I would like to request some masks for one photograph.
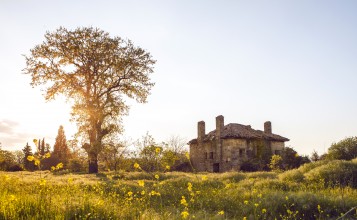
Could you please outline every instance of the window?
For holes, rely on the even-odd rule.
[[[243,157],[243,155],[245,151],[244,149],[239,149],[239,156],[242,157]]]
[[[213,152],[210,152],[209,155],[209,159],[213,159]]]

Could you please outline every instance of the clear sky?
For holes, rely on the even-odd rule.
[[[152,79],[156,83],[146,105],[130,102],[131,108],[129,115],[124,118],[125,138],[137,139],[148,131],[158,141],[164,141],[172,135],[178,135],[189,140],[197,136],[197,121],[205,120],[207,133],[215,128],[215,116],[225,115],[225,123],[241,123],[262,130],[264,121],[272,121],[273,132],[291,139],[286,144],[302,154],[310,154],[314,149],[321,153],[325,152],[331,144],[349,136],[357,136],[357,0],[310,0],[230,1],[188,0],[96,1],[0,0],[0,141],[4,149],[15,150],[23,148],[27,141],[32,143],[32,139],[45,137],[52,146],[58,129],[62,123],[69,140],[75,131],[75,126],[69,122],[70,107],[62,100],[46,103],[39,88],[31,88],[29,76],[21,73],[26,64],[23,54],[29,54],[29,50],[42,42],[46,31],[53,31],[61,26],[71,29],[82,26],[91,26],[101,28],[112,35],[132,40],[134,44],[148,50],[157,61]]]

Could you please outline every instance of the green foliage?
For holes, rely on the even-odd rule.
[[[153,71],[153,66],[156,61],[152,59],[151,54],[139,47],[135,47],[131,41],[122,39],[118,37],[110,37],[109,33],[103,31],[97,28],[89,27],[78,28],[74,30],[67,30],[63,26],[55,31],[46,33],[44,42],[30,50],[31,54],[26,57],[26,67],[23,72],[30,75],[32,79],[31,86],[44,86],[46,100],[52,100],[58,95],[63,95],[73,101],[72,112],[72,120],[76,122],[78,127],[78,133],[86,143],[82,146],[88,154],[89,173],[98,173],[98,154],[103,150],[106,140],[122,131],[121,124],[121,117],[129,111],[124,97],[132,98],[141,103],[145,103],[153,85],[149,76]]]
[[[357,137],[349,137],[342,140],[337,143],[333,143],[329,149],[328,150],[327,158],[330,159],[345,160],[349,160],[353,159],[357,157]]]
[[[22,170],[22,167],[17,163],[16,158],[16,157],[11,151],[3,150],[0,147],[0,170],[7,171],[18,171]]]
[[[85,170],[85,164],[84,166],[83,161],[77,158],[73,158],[75,159],[70,159],[68,165],[68,167],[67,167],[70,171],[71,172],[84,172]]]
[[[187,219],[261,219],[335,219],[357,205],[357,190],[349,187],[339,186],[323,186],[317,189],[301,182],[291,182],[280,179],[283,174],[268,172],[246,173],[231,172],[222,174],[206,173],[198,174],[174,172],[158,173],[142,172],[107,172],[96,175],[83,174],[79,175],[70,174],[60,175],[54,175],[44,172],[46,177],[41,178],[38,172],[0,173],[0,187],[3,191],[0,195],[0,219],[184,219],[183,214],[187,214]],[[355,211],[346,215],[347,219],[353,219],[357,217]]]
[[[301,166],[302,164],[309,163],[310,161],[308,157],[299,155],[298,154],[293,148],[289,147],[285,147],[281,153],[282,161],[281,167],[285,170],[287,170],[297,168]]]
[[[283,158],[279,155],[273,155],[271,158],[271,160],[269,164],[269,168],[273,171],[278,172],[280,172],[283,164],[282,165],[283,161]]]
[[[329,161],[325,160],[320,160],[320,161],[309,163],[307,163],[298,168],[302,173],[306,173],[309,172],[309,171],[321,166],[329,163]]]
[[[292,169],[294,170],[289,170],[284,172],[279,175],[279,179],[282,181],[291,182],[302,183],[304,180],[304,175],[301,171],[300,169]]]
[[[349,161],[343,161],[335,160],[311,170],[305,174],[306,179],[311,182],[318,182],[323,181],[327,185],[333,185],[331,186],[337,185],[348,186],[357,188],[357,164]]]
[[[66,168],[71,155],[70,156],[70,151],[67,144],[67,141],[64,129],[62,125],[61,125],[58,130],[58,133],[56,137],[54,146],[53,151],[51,157],[51,166],[53,166],[60,162],[63,163],[65,168]]]

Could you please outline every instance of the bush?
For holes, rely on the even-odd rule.
[[[71,172],[80,172],[85,170],[85,166],[83,164],[81,160],[77,159],[72,159],[69,161],[68,168]]]
[[[319,161],[308,163],[307,163],[298,168],[298,170],[299,170],[304,174],[315,168],[326,164],[330,162],[327,160],[321,160]]]
[[[251,160],[244,161],[241,166],[240,169],[241,171],[246,172],[251,172],[258,171],[260,168],[260,161],[259,161],[255,159],[251,159]]]
[[[19,171],[23,171],[23,169],[20,165],[16,164],[11,166],[10,166],[7,171],[14,172]]]
[[[323,181],[325,185],[332,186],[349,186],[357,188],[357,164],[349,161],[342,161],[336,160],[324,165],[315,168],[311,170],[305,174],[306,180],[310,182],[318,182]]]
[[[285,171],[285,172],[280,174],[279,177],[280,180],[283,181],[293,182],[297,182],[299,183],[304,181],[304,174],[298,169],[292,169],[294,170]]]

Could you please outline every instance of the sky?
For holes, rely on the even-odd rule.
[[[52,147],[59,127],[63,124],[68,140],[76,131],[76,125],[70,122],[70,106],[63,97],[51,102],[45,102],[41,89],[30,87],[30,76],[22,73],[25,66],[25,55],[29,55],[30,49],[43,42],[46,31],[54,31],[61,26],[70,29],[92,26],[131,41],[149,52],[156,61],[151,79],[155,84],[145,105],[128,100],[130,107],[129,115],[123,118],[124,132],[122,138],[136,140],[148,132],[158,141],[165,141],[175,134],[189,141],[197,136],[197,121],[206,121],[206,132],[215,129],[215,116],[224,115],[226,124],[235,123],[250,125],[255,129],[263,130],[264,121],[272,121],[272,132],[291,139],[286,144],[301,154],[310,155],[314,149],[322,155],[333,143],[351,136],[357,136],[357,85],[357,1],[351,0],[273,0],[267,1],[245,0],[228,0],[224,1],[202,0],[103,1],[79,0],[75,1],[21,0],[0,0],[0,141],[4,150],[19,150],[36,138],[44,138]]]

